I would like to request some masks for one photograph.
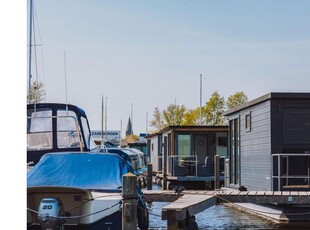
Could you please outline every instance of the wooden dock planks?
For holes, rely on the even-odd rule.
[[[173,191],[160,191],[162,190],[152,191],[149,190],[144,192],[144,197],[147,202],[173,202],[177,200],[181,197],[185,195],[193,198],[190,199],[195,199],[192,197],[207,196],[217,196],[217,202],[232,202],[245,203],[268,204],[272,204],[276,203],[281,204],[310,204],[310,192],[294,191],[288,191],[284,192],[278,191],[247,191],[229,190],[207,191],[184,191],[178,194]]]
[[[192,216],[216,204],[216,197],[211,195],[193,195],[185,194],[185,195],[179,198],[179,199],[172,203],[162,208],[162,218],[163,220],[167,220],[167,215],[168,211],[173,210],[175,210],[176,214],[176,220],[184,220],[186,217],[188,211],[189,216]]]
[[[302,191],[289,191],[284,192],[278,191],[242,191],[227,189],[221,189],[223,190],[209,191],[183,191],[178,194],[173,191],[145,191],[143,196],[147,202],[153,202],[157,201],[164,202],[174,202],[162,208],[162,219],[167,221],[167,230],[173,230],[178,229],[179,224],[184,222],[189,216],[193,216],[198,213],[214,205],[218,202],[240,203],[249,203],[243,205],[252,205],[259,204],[257,205],[276,204],[295,204],[310,205],[310,192]]]

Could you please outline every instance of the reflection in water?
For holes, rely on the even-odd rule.
[[[216,205],[196,215],[196,219],[199,229],[204,230],[225,229],[262,229],[289,230],[293,229],[304,230],[310,229],[310,223],[304,222],[287,223],[283,224],[276,223],[241,211],[224,205]],[[167,221],[161,220],[161,209],[170,203],[164,202],[156,202],[149,204],[150,220],[150,229],[156,230],[167,229]]]

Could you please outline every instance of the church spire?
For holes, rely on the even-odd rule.
[[[133,134],[132,124],[131,121],[130,116],[129,118],[126,130],[126,136],[129,136]]]

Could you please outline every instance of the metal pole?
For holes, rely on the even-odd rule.
[[[31,60],[32,40],[32,22],[33,14],[32,10],[33,10],[32,4],[32,0],[30,0],[30,6],[29,4],[30,9],[29,16],[29,53],[28,51],[29,56],[28,58],[29,64],[28,68],[29,73],[28,80],[29,80],[28,85],[28,103],[30,103],[31,85],[31,77],[32,79],[31,72]]]
[[[108,97],[106,97],[105,100],[105,141],[107,141],[107,101]]]
[[[281,172],[281,159],[279,153],[278,155],[278,191],[281,191],[281,174],[280,176]]]
[[[167,190],[167,162],[168,158],[167,149],[167,136],[164,136],[164,143],[163,148],[164,146],[163,155],[164,159],[163,160],[163,181],[162,190]]]
[[[146,136],[148,133],[148,112],[146,112]]]
[[[199,124],[202,125],[202,74],[200,74],[200,115]]]
[[[104,139],[104,98],[102,94],[102,99],[101,114],[101,139],[102,139],[101,141],[103,145]]]
[[[177,106],[176,108],[177,102],[177,98],[175,98],[175,105],[174,109],[175,107],[174,121],[174,125],[176,125],[177,117]]]

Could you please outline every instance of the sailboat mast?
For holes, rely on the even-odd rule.
[[[30,0],[29,7],[29,48],[28,55],[29,53],[28,62],[29,66],[28,67],[28,72],[29,70],[28,77],[28,102],[29,104],[31,100],[30,96],[31,92],[31,77],[32,79],[31,70],[31,58],[32,52],[31,54],[32,48],[32,29],[33,9],[31,8],[33,8],[32,4],[33,6],[32,0]]]
[[[101,123],[102,121],[101,125],[102,125],[101,129],[101,133],[102,145],[104,142],[104,98],[102,94],[102,99],[101,114]]]

